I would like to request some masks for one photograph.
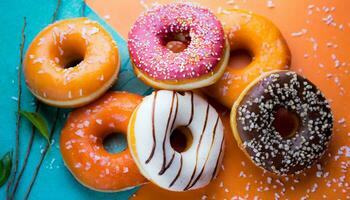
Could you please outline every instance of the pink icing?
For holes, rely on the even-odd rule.
[[[195,5],[175,3],[163,6],[157,6],[146,12],[140,16],[132,27],[129,33],[128,46],[131,58],[137,68],[151,77],[157,80],[180,80],[194,78],[207,74],[213,71],[223,55],[224,43],[224,32],[221,24],[215,16],[208,10]],[[188,32],[191,38],[189,45],[183,52],[175,53],[166,48],[164,44],[164,36],[170,33],[177,33],[180,32]]]

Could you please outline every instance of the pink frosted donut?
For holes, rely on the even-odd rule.
[[[142,80],[147,84],[153,87],[161,89],[178,90],[190,90],[210,85],[216,82],[221,76],[226,68],[229,57],[229,47],[224,37],[224,32],[221,23],[209,10],[192,4],[176,3],[162,6],[156,6],[146,12],[138,18],[129,33],[128,46],[135,73]],[[188,45],[182,52],[174,52],[166,47],[168,41],[180,41]]]

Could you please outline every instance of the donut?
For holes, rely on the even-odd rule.
[[[238,144],[253,162],[258,166],[269,172],[279,175],[284,175],[297,174],[301,172],[306,168],[310,168],[315,161],[319,160],[326,151],[332,135],[333,123],[333,117],[330,106],[321,91],[312,83],[308,80],[293,72],[285,70],[280,70],[264,74],[251,83],[242,93],[233,105],[230,118],[230,121],[234,136]],[[279,119],[276,113],[279,109],[283,109],[290,115],[297,116],[289,119],[295,120],[295,128],[290,131],[287,135],[283,135],[277,128],[278,127],[276,123]]]
[[[103,27],[96,22],[85,18],[76,18],[59,21],[48,26],[37,35],[28,48],[25,58],[23,69],[26,83],[33,95],[43,102],[52,106],[70,108],[82,106],[95,100],[108,90],[111,85],[116,81],[120,66],[120,60],[117,46],[112,37]]]
[[[246,67],[232,67],[229,65],[226,69],[222,77],[214,84],[203,89],[206,94],[212,97],[217,101],[229,108],[231,108],[234,102],[247,85],[263,73],[275,70],[279,70],[288,69],[291,62],[291,57],[289,49],[286,42],[278,28],[269,20],[264,17],[247,11],[235,9],[232,9],[218,15],[218,19],[222,22],[225,34],[229,42],[231,51],[232,52],[240,50],[248,51],[253,60]]]
[[[142,81],[151,86],[158,89],[162,89],[184,91],[199,88],[213,84],[221,77],[226,67],[229,56],[229,47],[228,43],[225,39],[223,29],[221,24],[213,14],[207,9],[194,5],[183,3],[175,3],[152,8],[139,17],[134,24],[131,29],[128,36],[128,48],[135,73]],[[181,47],[175,52],[167,48],[167,42],[177,41],[185,43],[185,48],[175,44],[175,46]]]
[[[161,90],[155,92],[144,98],[141,104],[137,107],[133,113],[129,123],[128,134],[128,142],[131,153],[142,174],[155,184],[165,189],[173,191],[182,191],[191,190],[203,187],[209,183],[216,175],[219,169],[223,154],[224,143],[223,126],[222,122],[217,112],[208,102],[198,95],[191,92],[180,92]],[[187,135],[187,146],[184,151],[180,152],[176,151],[172,148],[170,138],[172,134],[177,128]]]
[[[127,134],[127,129],[129,120],[133,111],[141,101],[142,97],[134,94],[123,92],[109,92],[101,98],[93,103],[73,111],[69,116],[62,130],[60,141],[60,148],[64,162],[67,167],[76,179],[83,185],[93,190],[108,192],[113,192],[125,190],[147,182],[147,181],[141,174],[131,156],[128,148],[121,152],[117,153],[110,153],[103,147],[103,139],[112,133]]]

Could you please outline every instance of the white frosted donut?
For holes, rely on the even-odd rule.
[[[131,153],[142,174],[151,181],[159,186],[168,190],[177,191],[182,191],[195,189],[206,186],[215,176],[219,167],[223,153],[224,142],[223,125],[221,120],[216,110],[205,100],[192,92],[178,92],[163,90],[159,90],[144,98],[142,102],[134,112],[129,123],[128,134],[128,141]],[[170,143],[170,135],[177,127],[186,127],[191,133],[193,138],[192,143],[185,151],[180,153],[174,150]]]

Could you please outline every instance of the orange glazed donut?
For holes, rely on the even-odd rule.
[[[75,19],[62,20],[50,25],[38,34],[29,47],[25,57],[24,68],[24,73],[27,85],[32,93],[40,100],[50,105],[61,107],[76,107],[84,105],[91,102],[99,97],[116,81],[119,70],[120,60],[117,46],[112,37],[103,27],[96,22],[85,18],[77,18]]]
[[[247,85],[263,73],[275,70],[280,70],[289,68],[291,58],[289,49],[282,35],[276,26],[269,20],[264,17],[252,13],[247,11],[233,9],[218,15],[219,20],[222,22],[225,34],[230,44],[231,52],[237,50],[247,50],[252,57],[252,62],[247,66],[243,68],[236,68],[228,66],[220,80],[214,84],[204,89],[205,93],[224,105],[229,108],[231,108],[234,102]]]
[[[116,133],[126,134],[128,125],[129,119],[133,111],[142,99],[139,95],[123,92],[110,92],[94,103],[74,111],[70,114],[64,127],[61,134],[60,147],[63,159],[66,165],[73,175],[80,183],[89,188],[97,191],[112,192],[124,190],[137,186],[146,182],[146,179],[142,176],[133,160],[128,148],[122,152],[114,154],[107,152],[103,146],[103,139],[108,135],[112,133]]]

